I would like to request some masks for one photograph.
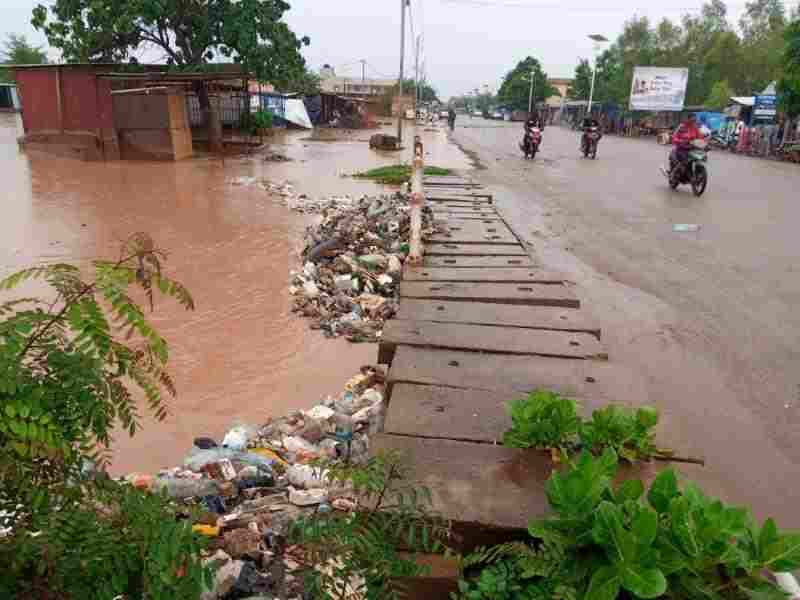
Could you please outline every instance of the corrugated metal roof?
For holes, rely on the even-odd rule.
[[[738,104],[746,106],[754,106],[755,101],[755,97],[749,96],[751,97],[732,97],[729,99]]]

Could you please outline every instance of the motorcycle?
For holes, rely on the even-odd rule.
[[[671,165],[670,169],[667,173],[667,176],[670,188],[674,190],[681,184],[686,184],[691,185],[693,193],[696,197],[702,196],[707,186],[708,180],[708,174],[706,166],[707,160],[707,141],[698,139],[691,142],[686,161],[679,161]]]
[[[520,143],[520,148],[523,152],[526,160],[529,159],[533,160],[540,146],[542,137],[540,128],[534,127],[527,131],[526,132],[521,145]]]
[[[596,159],[597,149],[600,137],[599,127],[589,127],[584,130],[584,133],[582,139],[582,151],[585,158],[588,158],[590,154],[592,159]]]

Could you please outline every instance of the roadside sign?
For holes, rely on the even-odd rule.
[[[629,104],[630,110],[655,111],[673,111],[678,112],[683,110],[688,79],[688,68],[671,68],[636,66],[634,70]]]
[[[774,122],[777,114],[776,106],[777,102],[777,97],[773,94],[755,96],[753,112],[753,120],[757,122]]]

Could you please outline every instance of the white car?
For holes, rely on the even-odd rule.
[[[492,118],[498,120],[503,120],[504,117],[502,112],[498,111],[496,111],[492,114]]]
[[[449,118],[449,111],[447,110],[441,110],[439,114],[440,119],[445,119]]]
[[[473,116],[476,117],[482,117],[483,115],[484,114],[480,111],[476,110],[477,111],[473,111]]]

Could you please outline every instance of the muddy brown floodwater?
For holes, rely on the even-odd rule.
[[[276,137],[270,149],[294,160],[284,163],[265,162],[260,154],[233,159],[197,158],[176,163],[122,161],[94,164],[17,150],[16,137],[22,133],[17,115],[0,114],[0,178],[2,182],[3,218],[0,224],[0,276],[33,264],[63,260],[85,265],[94,258],[116,256],[120,242],[139,230],[150,234],[169,254],[166,271],[187,286],[195,298],[197,310],[187,313],[170,300],[158,300],[152,321],[171,345],[170,369],[178,389],[178,398],[170,402],[171,414],[163,424],[144,418],[144,429],[133,438],[121,433],[116,436],[113,472],[150,471],[180,463],[196,436],[209,435],[218,438],[236,421],[258,424],[268,417],[311,406],[327,394],[336,394],[360,366],[376,360],[376,347],[326,339],[290,312],[287,271],[297,266],[303,231],[312,218],[294,214],[256,185],[232,185],[238,177],[264,178],[274,182],[290,181],[298,192],[316,195],[381,192],[375,184],[356,181],[341,175],[398,161],[396,155],[371,152],[366,142],[373,131],[319,138],[300,131]],[[448,144],[443,132],[423,132],[429,161],[455,168],[470,167],[463,155]]]

